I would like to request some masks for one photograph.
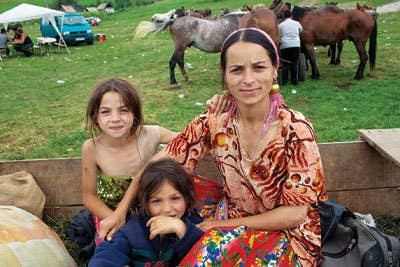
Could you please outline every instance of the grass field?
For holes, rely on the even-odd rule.
[[[208,54],[193,48],[187,49],[184,62],[192,64],[193,69],[186,69],[193,82],[189,84],[183,83],[181,90],[171,91],[162,90],[169,85],[168,61],[172,54],[173,44],[169,32],[149,36],[143,39],[133,39],[133,32],[140,20],[149,20],[154,13],[163,13],[174,7],[184,6],[189,7],[193,5],[199,8],[210,7],[215,15],[223,6],[235,10],[244,4],[240,1],[176,1],[172,0],[158,2],[152,5],[129,9],[109,16],[103,15],[101,25],[94,28],[94,32],[106,34],[106,41],[89,46],[84,45],[70,47],[71,55],[64,51],[43,56],[10,58],[0,62],[0,81],[1,87],[0,110],[0,159],[17,159],[79,156],[81,145],[86,137],[83,127],[85,108],[89,93],[97,82],[106,77],[114,76],[129,79],[135,84],[141,93],[144,104],[144,115],[147,123],[156,123],[174,130],[179,130],[204,108],[205,100],[221,90],[218,63],[218,54]],[[398,30],[400,19],[397,13],[381,14],[378,19],[378,46],[376,71],[371,72],[367,66],[364,79],[360,81],[353,80],[358,63],[358,57],[352,42],[345,42],[341,68],[328,68],[327,47],[318,47],[316,51],[321,77],[318,81],[311,80],[308,75],[306,81],[297,86],[284,86],[282,92],[289,106],[301,111],[309,117],[314,124],[319,142],[357,140],[357,129],[400,127],[400,122],[399,59],[400,34]],[[24,30],[34,39],[40,35],[38,20],[24,23]],[[178,81],[182,82],[182,76],[177,68],[176,75]],[[258,1],[247,1],[248,5]],[[64,83],[58,84],[61,79]]]

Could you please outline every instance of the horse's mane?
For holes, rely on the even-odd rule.
[[[298,20],[304,16],[308,11],[308,9],[295,5],[293,8],[292,15],[295,20]]]

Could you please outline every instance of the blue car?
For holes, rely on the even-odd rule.
[[[62,17],[54,17],[58,28],[61,33],[63,38],[67,44],[73,44],[82,43],[93,44],[94,40],[94,36],[92,28],[88,23],[83,15],[76,13],[65,13],[63,25],[62,24]],[[42,19],[40,24],[40,28],[42,36],[55,38],[59,41],[59,36],[51,23],[48,19]]]

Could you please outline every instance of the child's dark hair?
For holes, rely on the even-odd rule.
[[[97,84],[92,92],[88,102],[86,113],[86,129],[88,130],[92,137],[94,137],[99,134],[101,130],[98,125],[97,120],[101,101],[104,95],[109,92],[114,92],[118,93],[121,97],[123,102],[127,107],[133,114],[133,123],[130,133],[134,134],[137,128],[141,125],[143,125],[142,106],[139,94],[132,84],[127,81],[123,79],[117,78],[109,78],[102,81]]]
[[[164,182],[168,182],[173,187],[183,195],[186,205],[186,210],[190,212],[194,209],[196,198],[192,179],[190,177],[185,171],[181,165],[170,159],[165,160],[161,160],[149,163],[144,170],[140,178],[138,189],[138,194],[136,198],[136,203],[140,205],[140,207],[145,209],[146,213],[149,214],[148,209],[149,200]]]

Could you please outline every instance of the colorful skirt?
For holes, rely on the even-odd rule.
[[[249,266],[300,266],[285,234],[281,232],[271,232],[255,230],[251,230],[244,226],[237,227],[220,227],[211,229],[205,233],[199,241],[194,245],[190,251],[182,261],[179,266],[190,267],[235,266],[241,266],[245,267]]]

